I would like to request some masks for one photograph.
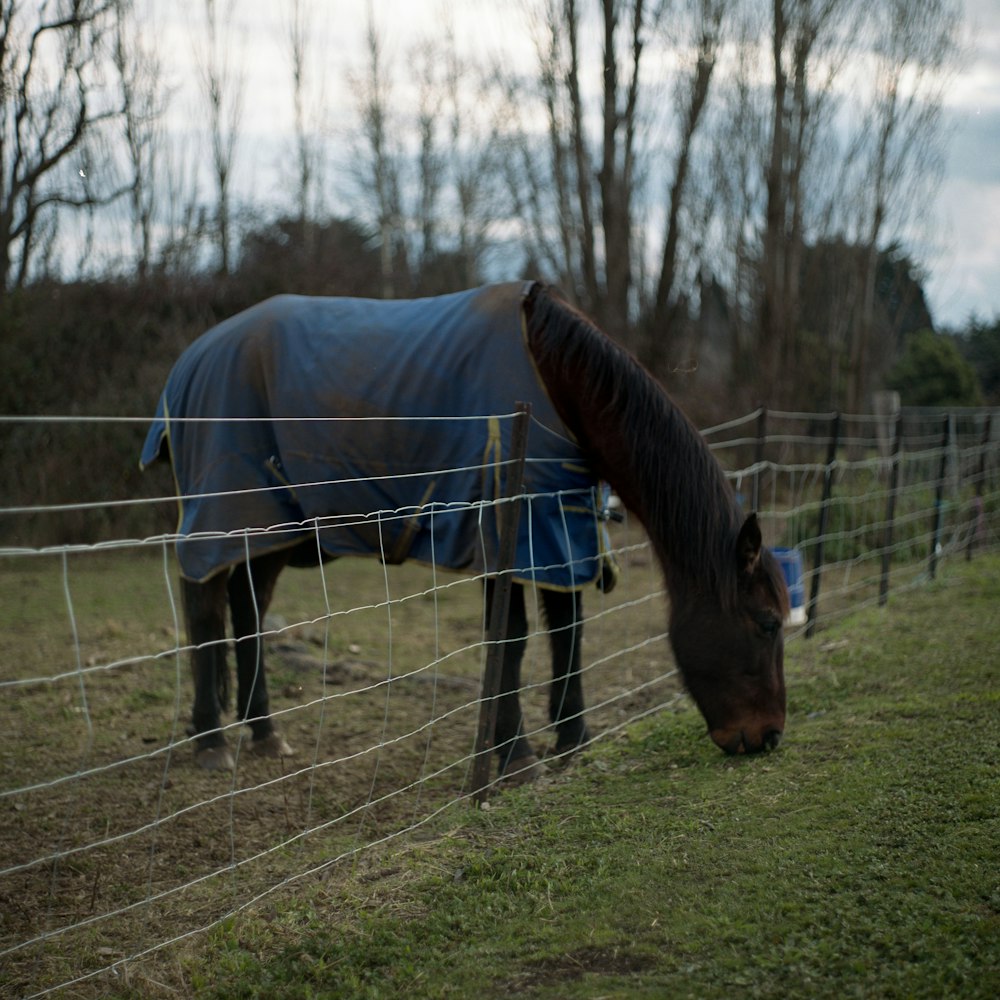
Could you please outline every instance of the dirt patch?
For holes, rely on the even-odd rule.
[[[103,970],[102,978],[80,982],[77,995],[98,995],[113,963],[213,924],[305,876],[349,865],[365,847],[416,831],[425,818],[468,795],[483,654],[481,585],[450,576],[434,591],[429,570],[407,566],[386,573],[378,563],[346,560],[324,571],[287,571],[279,585],[268,664],[273,713],[296,755],[277,761],[251,755],[241,726],[228,734],[238,756],[235,774],[209,774],[197,768],[184,733],[192,695],[182,633],[171,611],[173,568],[164,569],[161,556],[133,552],[60,564],[37,559],[0,572],[0,603],[12,620],[0,620],[0,655],[5,679],[34,681],[7,687],[0,702],[0,953],[6,972],[0,995],[20,995]],[[626,564],[622,583],[611,596],[586,595],[585,680],[591,730],[600,735],[670,698],[675,686],[664,640],[664,602],[646,556]],[[529,642],[523,699],[529,729],[540,752],[555,742],[547,722],[548,643],[540,633]]]
[[[516,995],[526,990],[555,986],[562,983],[580,980],[588,976],[612,976],[619,977],[642,973],[656,967],[657,962],[653,957],[637,953],[618,947],[592,947],[582,948],[567,954],[531,963],[527,969],[502,987],[500,992],[509,991],[510,995]]]

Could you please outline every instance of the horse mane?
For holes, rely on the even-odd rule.
[[[716,596],[723,608],[735,606],[739,579],[736,546],[742,519],[731,485],[699,432],[663,388],[635,358],[546,286],[537,283],[526,296],[525,309],[528,343],[543,374],[547,368],[572,373],[572,393],[550,393],[555,409],[589,456],[598,476],[607,481],[645,525],[662,564],[670,591],[688,593],[692,587]],[[601,428],[600,438],[617,442],[612,454],[601,454],[612,449],[599,445],[594,429]]]

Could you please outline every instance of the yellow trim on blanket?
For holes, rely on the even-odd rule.
[[[589,578],[585,579],[574,585],[539,583],[532,575],[521,576],[516,574],[512,576],[512,580],[526,586],[533,586],[541,589],[565,593],[578,592],[600,580],[602,576],[602,566],[605,561],[612,559],[610,541],[602,525],[597,520],[596,508],[572,504],[564,504],[560,498],[560,505],[563,512],[581,514],[594,515],[598,547],[598,552],[592,559],[596,567],[595,573]],[[582,561],[591,561],[591,557],[587,557]],[[573,576],[577,577],[574,570]]]

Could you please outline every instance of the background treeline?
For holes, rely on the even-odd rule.
[[[921,265],[906,248],[940,176],[946,139],[941,103],[958,55],[959,0],[528,0],[520,5],[442,4],[417,36],[394,23],[408,5],[290,0],[277,6],[246,0],[0,0],[0,414],[140,415],[151,412],[169,365],[187,342],[222,317],[278,291],[394,297],[443,292],[492,280],[534,275],[553,282],[647,364],[699,421],[712,421],[756,406],[863,411],[875,389],[898,386],[907,402],[958,405],[1000,401],[1000,322],[970,321],[967,331],[936,332],[923,292]],[[151,489],[135,472],[136,426],[1,425],[3,490],[18,504],[110,499]],[[269,65],[268,101],[251,90],[248,66]]]

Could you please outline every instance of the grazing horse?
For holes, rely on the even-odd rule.
[[[763,543],[755,514],[743,517],[721,468],[693,425],[636,360],[544,285],[531,282],[501,284],[452,295],[404,301],[279,296],[225,321],[194,342],[174,365],[144,446],[142,466],[169,456],[180,494],[181,518],[177,548],[195,688],[192,724],[197,760],[208,769],[233,767],[219,719],[228,691],[224,613],[228,596],[236,648],[238,716],[251,727],[254,751],[276,756],[292,752],[271,721],[260,632],[281,569],[350,554],[375,554],[389,564],[414,559],[486,575],[488,598],[497,552],[497,524],[487,505],[501,495],[510,422],[499,419],[523,399],[532,403],[524,488],[495,738],[501,773],[532,772],[537,760],[524,731],[518,691],[527,631],[524,586],[537,585],[551,632],[553,680],[549,707],[560,754],[588,742],[580,664],[583,586],[608,580],[600,484],[607,483],[646,528],[663,571],[670,602],[669,633],[677,665],[715,743],[729,754],[776,748],[785,724],[782,625],[789,601],[781,569]]]

